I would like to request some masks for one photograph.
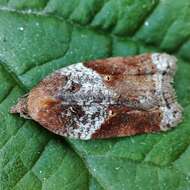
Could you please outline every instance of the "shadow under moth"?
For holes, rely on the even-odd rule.
[[[175,126],[181,121],[182,113],[180,105],[177,103],[174,89],[171,85],[176,68],[176,58],[167,54],[154,53],[152,54],[144,54],[132,57],[116,57],[90,61],[82,63],[77,63],[60,69],[54,72],[45,78],[24,97],[21,97],[16,105],[11,108],[11,113],[20,113],[20,116],[32,119],[39,123],[44,127],[56,134],[67,137],[84,140],[91,139],[127,136],[138,134],[165,131]]]

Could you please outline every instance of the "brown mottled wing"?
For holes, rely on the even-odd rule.
[[[181,118],[181,109],[176,100],[174,91],[171,85],[175,71],[175,58],[166,54],[147,54],[131,57],[120,57],[91,61],[84,63],[78,63],[61,69],[53,73],[40,82],[35,88],[31,90],[27,98],[22,103],[18,103],[11,111],[18,112],[22,114],[22,110],[33,119],[38,122],[44,127],[53,132],[60,135],[72,138],[86,139],[99,138],[106,138],[120,136],[128,136],[142,133],[146,133],[166,130],[177,125]]]
[[[152,111],[134,110],[128,111],[124,108],[120,109],[114,109],[113,114],[113,116],[108,117],[108,119],[102,125],[100,129],[95,132],[92,136],[92,138],[109,138],[115,136],[129,136],[137,134],[155,132],[160,131],[160,124],[162,116],[161,114],[162,114],[160,110],[159,109],[151,110]]]

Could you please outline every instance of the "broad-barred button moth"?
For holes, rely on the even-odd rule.
[[[176,58],[167,54],[154,53],[152,54],[145,54],[132,57],[116,57],[74,64],[55,71],[44,79],[24,97],[20,98],[18,102],[11,110],[12,113],[20,113],[21,116],[33,119],[49,130],[62,136],[84,140],[91,139],[129,136],[137,134],[164,131],[176,126],[180,122],[182,117],[181,108],[177,102],[174,90],[171,85],[176,68]]]

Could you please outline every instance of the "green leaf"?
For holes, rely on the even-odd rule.
[[[190,53],[190,0],[175,1],[171,0],[116,0],[33,0],[0,0],[0,107],[0,189],[4,190],[15,189],[20,190],[24,189],[29,190],[47,189],[80,190],[149,190],[186,190],[190,188],[190,127]],[[184,120],[177,128],[166,133],[148,134],[130,137],[101,140],[82,141],[65,139],[52,134],[34,122],[10,114],[9,109],[16,102],[18,98],[29,90],[48,74],[61,67],[81,61],[114,56],[123,56],[139,54],[145,52],[164,52],[175,54],[178,58],[178,70],[175,77],[175,87],[178,99],[184,109]]]

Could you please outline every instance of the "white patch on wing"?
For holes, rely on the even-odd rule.
[[[162,112],[163,116],[160,125],[160,130],[165,131],[172,127],[176,126],[181,120],[182,114],[180,105],[176,102],[175,93],[171,85],[172,81],[172,76],[175,72],[176,68],[176,58],[167,54],[163,54],[155,53],[153,54],[152,55],[152,61],[154,65],[155,63],[159,72],[157,74],[153,75],[153,80],[155,81],[156,91],[161,98],[162,106],[161,104],[160,109]],[[169,97],[165,96],[164,93],[166,93],[170,95]],[[163,73],[167,73],[164,76]],[[168,100],[169,104],[167,102]]]
[[[117,94],[112,91],[106,87],[100,75],[95,71],[91,69],[84,66],[83,63],[77,63],[61,69],[56,71],[68,77],[68,80],[65,86],[61,90],[61,95],[65,98],[66,102],[62,102],[69,105],[75,104],[80,106],[85,114],[79,118],[72,114],[73,118],[72,118],[75,123],[78,127],[78,128],[71,126],[67,127],[67,131],[64,135],[68,136],[72,138],[78,138],[86,140],[91,138],[92,134],[101,127],[101,126],[105,121],[108,115],[107,110],[108,106],[114,103],[113,98]],[[73,82],[79,84],[81,88],[77,92],[73,93],[68,91]]]
[[[152,59],[152,63],[155,64],[159,72],[160,71],[161,73],[165,72],[169,73],[173,75],[175,73],[176,69],[176,63],[177,59],[173,56],[171,56],[167,54],[163,53],[164,54],[157,53],[153,53],[151,57]]]
[[[160,108],[162,110],[163,114],[163,118],[160,125],[162,131],[166,131],[167,129],[171,127],[175,127],[181,120],[182,116],[182,108],[178,105],[180,104],[174,103],[169,105],[171,106],[169,107],[165,106]],[[168,125],[170,126],[167,126]]]

